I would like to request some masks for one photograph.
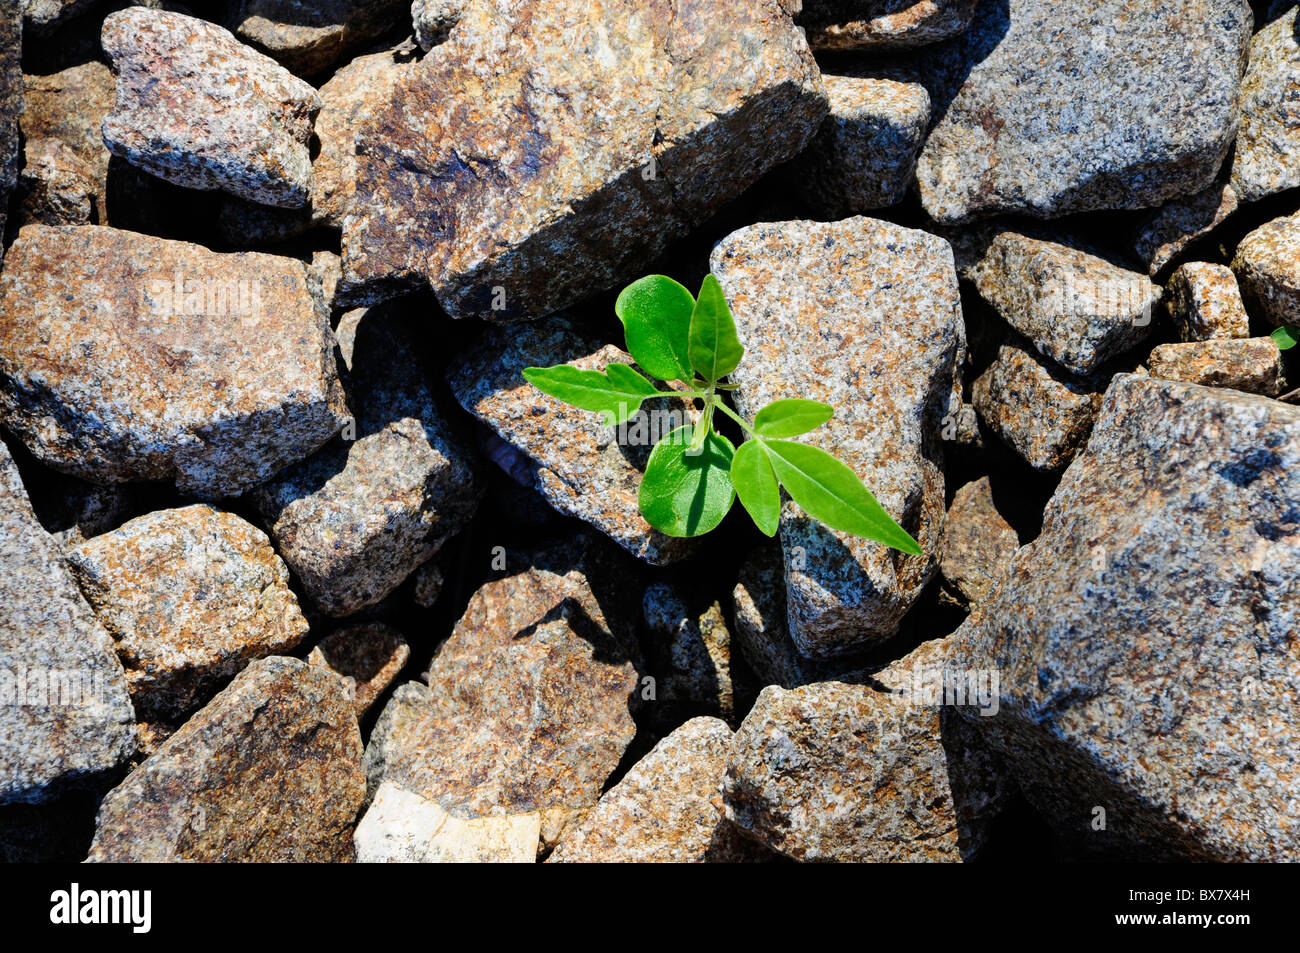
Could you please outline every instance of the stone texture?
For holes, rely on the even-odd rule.
[[[1098,375],[1076,376],[1056,367],[1033,352],[1032,348],[1018,342],[1010,342],[999,347],[996,359],[975,382],[972,388],[973,402],[983,421],[1035,469],[1046,472],[1058,470],[1068,464],[1088,436],[1105,387],[1105,379]]]
[[[122,667],[114,653],[112,641],[93,614],[64,565],[61,549],[38,523],[7,447],[0,441],[0,804],[45,802],[73,786],[102,784],[135,753],[137,743],[133,712]]]
[[[460,19],[464,9],[471,0],[414,0],[411,5],[411,14],[416,38],[421,47],[428,50],[444,41]]]
[[[4,237],[10,196],[17,182],[20,162],[20,131],[19,118],[24,109],[24,86],[21,68],[21,49],[22,19],[16,0],[7,0],[0,8],[0,262],[4,255]]]
[[[779,530],[786,569],[791,637],[804,656],[826,658],[883,641],[891,637],[937,566],[944,502],[939,429],[952,393],[955,367],[966,346],[956,277],[950,246],[934,235],[863,217],[834,223],[794,222],[755,225],[733,233],[715,247],[710,262],[729,300],[747,356],[732,378],[738,410],[749,418],[773,399],[807,397],[836,407],[834,419],[803,439],[830,451],[856,471],[884,507],[918,541],[924,556],[910,556],[876,543],[829,530],[786,501]]]
[[[239,39],[273,58],[295,74],[311,77],[326,71],[340,61],[346,53],[380,37],[405,19],[408,7],[406,0],[323,0],[305,4],[296,0],[241,0],[231,12],[230,24],[233,32]]]
[[[307,204],[311,193],[311,165],[308,146],[320,101],[314,89],[265,56],[242,44],[221,27],[177,13],[132,7],[112,14],[103,22],[102,42],[117,77],[116,106],[103,122],[103,140],[112,152],[138,167],[175,185],[202,190],[220,189],[255,203],[292,208]]]
[[[94,223],[97,218],[96,202],[99,186],[93,169],[84,162],[71,147],[56,139],[27,140],[25,148],[25,165],[18,179],[16,217],[20,225],[35,223],[50,225],[77,225]]]
[[[803,0],[803,10],[797,21],[806,31],[810,45],[816,50],[873,50],[909,48],[933,43],[959,35],[969,28],[978,0]]]
[[[345,681],[356,715],[362,717],[400,672],[410,657],[410,648],[405,638],[394,629],[380,622],[346,627],[334,631],[313,648],[306,660],[309,665],[323,667],[333,672]]]
[[[256,658],[288,652],[303,638],[309,628],[288,585],[289,573],[262,532],[239,517],[203,504],[176,509],[155,511],[69,550],[68,562],[86,598],[113,639],[125,669],[133,703],[142,719],[179,719],[203,705],[217,689]]]
[[[1052,0],[1013,0],[980,4],[969,32],[938,54],[946,85],[960,87],[940,97],[935,110],[941,117],[927,141],[918,164],[918,182],[924,208],[938,222],[958,222],[999,213],[1016,213],[1049,218],[1080,211],[1152,207],[1210,186],[1232,144],[1238,128],[1237,97],[1253,23],[1250,7],[1241,0],[1106,0],[1084,5],[1063,5]]]
[[[1249,336],[1249,321],[1235,276],[1227,266],[1198,262],[1184,264],[1171,276],[1168,293],[1169,311],[1183,341],[1205,341],[1219,339],[1245,338]]]
[[[732,615],[734,639],[739,653],[756,676],[760,685],[778,685],[787,689],[833,677],[827,666],[801,656],[789,634],[784,565],[780,546],[773,544],[754,549],[742,565],[732,595]]]
[[[1242,83],[1240,96],[1241,120],[1230,181],[1243,202],[1252,202],[1300,185],[1300,164],[1295,160],[1300,153],[1300,38],[1297,34],[1297,9],[1292,8],[1256,33],[1250,45],[1249,65]]]
[[[881,78],[823,75],[831,112],[792,169],[805,197],[818,212],[830,218],[841,218],[901,202],[913,180],[916,161],[929,123],[929,96],[923,85]]]
[[[380,785],[370,806],[356,828],[354,838],[358,863],[535,863],[541,830],[539,813],[463,818],[447,813],[438,803],[385,781]]]
[[[1154,348],[1148,360],[1148,366],[1152,377],[1216,387],[1223,387],[1275,397],[1286,389],[1281,353],[1276,342],[1269,337],[1166,344]]]
[[[1142,222],[1134,236],[1133,247],[1139,258],[1147,265],[1149,274],[1154,277],[1195,242],[1208,235],[1239,208],[1240,200],[1232,185],[1220,181],[1195,194],[1168,202]]]
[[[67,22],[90,8],[97,0],[17,0],[17,6],[21,9],[25,28],[36,37],[45,37],[50,35]]]
[[[1146,277],[1071,245],[1004,231],[992,241],[985,256],[973,270],[973,278],[979,292],[1004,320],[1031,340],[1038,351],[1075,374],[1086,374],[1144,340],[1152,330],[1152,311],[1162,291]]]
[[[983,601],[1006,570],[1019,547],[1018,535],[997,509],[988,477],[982,477],[963,486],[956,493],[946,515],[943,554],[940,567],[946,588],[962,606],[973,606]]]
[[[359,301],[393,293],[393,288],[430,286],[448,315],[499,320],[535,319],[641,274],[644,264],[773,167],[801,151],[827,110],[819,73],[804,38],[779,0],[660,0],[646,5],[592,4],[579,0],[489,0],[469,4],[453,33],[357,135],[357,201],[344,226],[345,289]]]
[[[94,60],[45,75],[24,75],[26,106],[21,121],[22,132],[28,143],[50,139],[65,143],[93,172],[96,184],[95,203],[98,224],[110,224],[109,179],[111,154],[103,142],[101,128],[104,117],[112,110],[115,99],[115,82],[110,68],[102,62]]]
[[[1300,409],[1257,396],[1120,374],[1112,382],[1087,449],[1067,472],[1048,507],[1040,537],[1020,551],[1003,583],[957,632],[949,663],[956,668],[995,668],[1001,673],[999,714],[972,721],[1004,756],[1024,793],[1066,842],[1079,851],[1144,859],[1296,860],[1300,770],[1294,713],[1300,668],[1295,639],[1300,623],[1296,593],[1299,537]],[[1105,830],[1094,830],[1097,806],[1105,810]]]
[[[334,366],[332,334],[313,301],[302,262],[260,254],[215,254],[201,247],[98,226],[62,227],[28,226],[11,248],[0,284],[0,419],[45,464],[99,483],[173,479],[182,492],[201,497],[232,496],[263,481],[288,464],[311,453],[342,427],[347,411]]]
[[[435,404],[431,383],[421,368],[409,316],[395,304],[344,315],[338,332],[347,369],[348,398],[355,416],[352,426],[321,452],[292,467],[255,492],[253,499],[280,551],[314,606],[329,616],[347,616],[386,597],[471,519],[481,493],[470,457]]]
[[[684,716],[712,715],[733,723],[737,714],[753,696],[748,674],[733,646],[733,641],[720,602],[697,599],[683,587],[669,582],[655,582],[646,588],[642,601],[642,612],[648,631],[647,672],[657,680],[656,703],[653,714],[679,725]]]
[[[596,807],[564,835],[547,862],[596,863],[649,862],[669,863],[700,862],[732,862],[761,859],[761,853],[724,820],[714,802],[726,765],[732,733],[725,723],[712,717],[696,717],[666,736],[601,798]]]
[[[422,608],[431,608],[436,602],[442,590],[445,581],[441,569],[431,560],[420,567],[413,575],[412,598],[416,605]]]
[[[353,712],[340,681],[333,675],[294,659],[274,657],[254,662],[102,801],[89,862],[333,862],[353,859],[352,828],[364,796],[361,741]]]
[[[462,406],[529,459],[520,463],[521,474],[557,510],[589,522],[636,556],[658,566],[688,556],[694,547],[690,540],[670,538],[647,524],[637,504],[640,483],[653,440],[686,423],[691,412],[684,401],[654,400],[645,404],[638,419],[620,431],[604,427],[600,415],[572,407],[539,392],[520,375],[525,367],[571,363],[579,367],[602,370],[611,363],[632,363],[630,356],[612,345],[602,346],[568,321],[552,319],[508,329],[491,329],[453,364],[450,380],[451,390]]]
[[[1300,325],[1300,215],[1272,220],[1251,232],[1239,243],[1231,266],[1237,277],[1243,299],[1251,314],[1275,325]]]

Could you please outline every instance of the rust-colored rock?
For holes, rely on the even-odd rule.
[[[1286,388],[1281,352],[1276,342],[1269,337],[1164,344],[1154,348],[1148,360],[1148,366],[1152,377],[1216,387],[1222,387],[1270,396],[1281,394]]]
[[[313,648],[307,659],[308,664],[328,669],[344,680],[351,698],[354,710],[358,717],[365,713],[397,676],[410,657],[410,646],[399,632],[380,622],[346,627],[332,632]]]

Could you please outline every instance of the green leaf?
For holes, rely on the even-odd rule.
[[[699,456],[686,456],[685,451],[691,441],[692,427],[688,425],[675,430],[663,438],[652,450],[639,492],[640,512],[653,527],[672,537],[694,537],[709,532],[721,522],[731,507],[735,494],[729,472],[735,450],[729,440],[720,434],[710,433]]]
[[[806,399],[785,399],[775,401],[760,410],[754,420],[754,429],[761,437],[782,438],[797,436],[815,429],[831,419],[835,409],[829,405]]]
[[[1300,342],[1300,329],[1293,327],[1283,326],[1274,330],[1270,336],[1277,344],[1280,350],[1287,350],[1293,347]]]
[[[778,529],[780,513],[780,492],[776,476],[766,453],[758,440],[748,440],[737,449],[731,463],[730,476],[740,502],[753,519],[759,530],[769,537],[774,536]]]
[[[641,367],[654,377],[664,380],[690,380],[691,372],[688,350],[690,324],[696,301],[687,288],[670,278],[662,275],[650,275],[633,282],[621,292],[615,304],[615,311],[624,327],[627,350]]]
[[[689,328],[689,357],[691,366],[707,381],[714,382],[732,372],[742,358],[744,350],[739,341],[733,318],[720,285],[714,275],[710,274],[705,277],[691,317]]]
[[[522,372],[525,379],[543,393],[584,410],[604,413],[606,426],[617,426],[635,415],[644,399],[663,395],[652,383],[629,366],[621,364],[610,364],[605,372],[575,368],[567,363],[549,368],[529,367]]]
[[[810,516],[832,528],[876,541],[910,554],[921,555],[921,549],[914,539],[894,521],[850,468],[820,448],[796,442],[775,440],[762,442],[777,476],[794,501]]]

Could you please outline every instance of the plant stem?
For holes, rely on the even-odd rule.
[[[749,434],[754,437],[759,436],[748,423],[738,414],[724,404],[719,396],[714,395],[712,398],[712,404],[729,416],[745,430]]]
[[[698,456],[703,450],[704,444],[712,427],[713,412],[717,399],[714,395],[713,385],[711,385],[702,397],[705,403],[703,413],[695,428],[691,445],[686,451],[687,456]]]

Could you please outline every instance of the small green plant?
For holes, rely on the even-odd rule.
[[[833,407],[808,399],[778,399],[757,412],[751,425],[724,402],[723,393],[735,387],[723,381],[737,368],[744,354],[728,304],[717,278],[708,274],[696,299],[687,288],[667,276],[651,275],[630,284],[619,296],[614,308],[624,327],[627,350],[642,370],[656,379],[685,386],[663,391],[630,365],[612,364],[603,371],[579,369],[570,365],[525,369],[522,376],[538,390],[581,409],[603,413],[605,426],[619,426],[636,414],[647,399],[675,397],[701,401],[699,420],[668,433],[652,449],[639,491],[639,509],[648,523],[671,537],[696,537],[711,531],[723,520],[737,496],[761,532],[773,537],[779,525],[782,487],[809,516],[837,530],[868,538],[913,555],[922,553],[916,541],[889,516],[852,469],[822,449],[789,439],[815,430],[833,417]],[[714,427],[717,413],[731,417],[748,437],[738,448]]]
[[[1285,326],[1281,326],[1274,330],[1270,335],[1277,344],[1280,350],[1287,350],[1295,346],[1300,340],[1300,328]]]

